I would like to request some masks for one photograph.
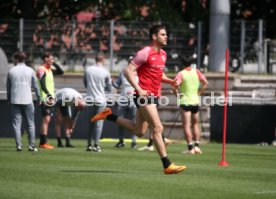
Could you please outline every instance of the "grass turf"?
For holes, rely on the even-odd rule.
[[[127,199],[190,199],[201,198],[219,199],[232,198],[245,199],[276,198],[276,147],[263,147],[255,145],[246,145],[228,144],[226,158],[230,165],[226,167],[217,166],[221,156],[221,144],[211,143],[202,145],[203,155],[184,155],[180,152],[187,147],[183,144],[173,144],[168,147],[168,153],[171,160],[178,164],[184,164],[189,168],[179,175],[163,175],[161,163],[156,152],[144,152],[130,149],[128,144],[124,149],[117,149],[112,146],[116,143],[102,142],[103,153],[85,152],[86,140],[72,140],[77,148],[57,148],[53,150],[40,149],[38,153],[28,152],[26,138],[23,137],[25,149],[21,152],[16,152],[14,139],[0,138],[0,199],[21,198],[36,198],[40,199],[47,198],[60,198]],[[50,140],[49,143],[55,143],[55,140]]]

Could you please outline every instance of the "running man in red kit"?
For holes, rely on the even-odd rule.
[[[179,173],[186,169],[186,166],[177,166],[169,160],[164,143],[162,139],[163,126],[160,120],[157,109],[158,104],[158,100],[161,94],[161,82],[169,84],[176,88],[177,84],[177,81],[171,79],[166,76],[163,71],[164,69],[167,56],[165,51],[161,49],[167,44],[167,33],[165,25],[153,25],[149,31],[149,36],[151,41],[151,45],[145,47],[139,51],[137,53],[124,72],[126,77],[129,82],[135,89],[134,102],[138,109],[136,116],[136,123],[122,117],[119,117],[113,114],[110,108],[108,108],[96,115],[90,120],[93,122],[99,120],[107,120],[112,121],[119,125],[132,131],[136,136],[142,137],[145,133],[149,125],[153,136],[155,146],[163,164],[165,174]],[[135,79],[135,74],[136,70],[139,78],[139,84]]]

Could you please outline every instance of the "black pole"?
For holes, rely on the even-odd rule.
[[[267,69],[267,72],[268,74],[272,72],[271,70],[270,63],[270,51],[271,43],[269,42],[267,42],[267,54],[266,59],[267,67],[266,65]]]

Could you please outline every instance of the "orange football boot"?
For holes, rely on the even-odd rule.
[[[54,149],[54,146],[50,145],[47,143],[43,144],[41,144],[40,143],[39,148],[51,149]]]
[[[169,168],[164,169],[164,174],[175,174],[179,173],[183,171],[188,167],[184,166],[178,166],[173,163],[168,167]]]
[[[91,122],[94,122],[100,120],[105,120],[108,115],[112,114],[112,110],[109,108],[105,108],[103,111],[97,114],[91,118]]]

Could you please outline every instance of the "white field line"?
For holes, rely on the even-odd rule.
[[[267,190],[269,191],[264,191],[256,192],[256,194],[276,194],[276,190]]]

